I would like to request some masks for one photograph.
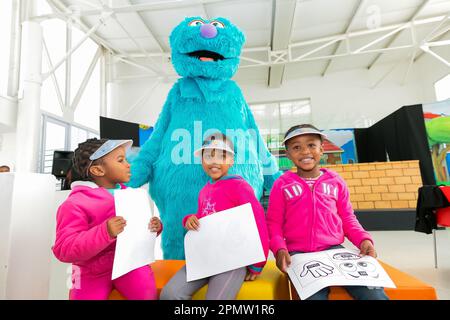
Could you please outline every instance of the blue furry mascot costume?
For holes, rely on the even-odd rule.
[[[151,136],[132,163],[130,187],[139,187],[149,182],[150,193],[158,208],[164,225],[162,236],[162,246],[164,259],[184,259],[184,239],[185,231],[182,225],[183,217],[197,211],[197,199],[200,189],[208,182],[208,177],[202,169],[200,159],[193,157],[194,150],[200,148],[204,137],[218,131],[226,134],[235,145],[235,165],[230,169],[229,174],[238,174],[251,184],[258,199],[262,196],[263,188],[270,189],[274,181],[280,174],[277,163],[266,147],[260,135],[253,116],[237,84],[230,79],[238,69],[240,52],[245,40],[243,33],[226,19],[220,18],[208,21],[198,17],[191,17],[184,20],[171,32],[170,39],[173,66],[181,77],[173,86],[162,109]]]

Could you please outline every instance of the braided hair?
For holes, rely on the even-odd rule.
[[[88,181],[92,181],[92,177],[90,175],[88,171],[89,166],[101,163],[101,159],[94,160],[91,164],[89,157],[105,143],[109,139],[101,139],[94,138],[88,139],[85,142],[78,144],[78,148],[74,150],[73,161],[73,168],[75,172],[74,180]]]

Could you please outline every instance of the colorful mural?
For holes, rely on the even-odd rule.
[[[450,184],[450,99],[442,101],[428,104],[423,104],[424,118],[433,164],[437,184]]]
[[[153,127],[141,124],[139,126],[139,146],[142,146],[149,138],[154,129]]]
[[[324,150],[324,154],[321,160],[321,164],[339,164],[356,163],[357,159],[354,135],[353,129],[333,129],[322,131],[327,135],[327,139],[324,139],[323,144]],[[293,163],[287,157],[285,148],[281,143],[283,139],[283,134],[277,135],[267,135],[264,137],[269,149],[273,155],[277,158],[280,169],[284,171],[289,170],[293,167]]]

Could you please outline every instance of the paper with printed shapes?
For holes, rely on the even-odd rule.
[[[360,256],[358,251],[342,248],[309,253],[294,254],[291,258],[291,264],[287,269],[287,273],[299,296],[303,300],[309,297],[325,287],[332,286],[355,286],[384,287],[395,288],[395,285],[389,276],[376,259],[369,256]]]
[[[187,281],[191,281],[201,279],[239,268],[248,266],[265,260],[265,257],[257,226],[252,209],[251,204],[247,203],[230,209],[214,213],[200,219],[200,227],[198,231],[188,231],[184,239],[186,261]]]
[[[157,233],[149,231],[148,226],[152,216],[149,198],[147,191],[143,189],[126,188],[128,189],[115,190],[114,194],[115,202],[116,216],[121,216],[126,220],[127,224],[122,232],[117,237],[112,276],[113,280],[131,271],[154,262],[154,250]]]

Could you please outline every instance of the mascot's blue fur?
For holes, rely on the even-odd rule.
[[[198,17],[184,19],[171,33],[170,38],[173,65],[181,78],[176,82],[169,93],[151,136],[132,163],[130,187],[138,187],[149,182],[150,193],[158,208],[164,225],[162,236],[162,246],[165,259],[184,259],[184,239],[185,231],[182,225],[183,217],[197,211],[197,199],[200,189],[208,182],[208,177],[202,169],[200,159],[194,157],[193,152],[200,147],[204,138],[211,133],[219,131],[229,136],[229,129],[233,130],[235,136],[229,138],[235,143],[235,165],[230,169],[229,174],[239,174],[251,184],[257,197],[261,197],[263,188],[270,189],[274,181],[280,174],[274,158],[267,149],[260,135],[252,114],[237,84],[230,79],[238,69],[240,52],[245,40],[243,33],[226,19],[220,18],[208,21]],[[201,29],[204,24],[211,24],[216,30],[205,37]]]

